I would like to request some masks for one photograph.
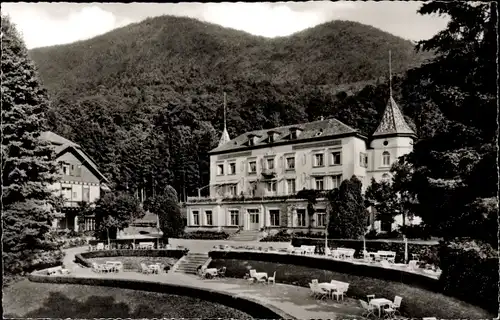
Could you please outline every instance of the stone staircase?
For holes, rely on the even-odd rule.
[[[176,265],[173,268],[175,272],[190,274],[196,274],[198,266],[208,264],[211,260],[207,253],[194,253],[188,252],[187,254],[177,261]]]
[[[231,236],[230,236],[228,240],[235,241],[258,241],[260,237],[260,231],[258,230],[241,230],[241,231]]]

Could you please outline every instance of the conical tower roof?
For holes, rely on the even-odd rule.
[[[224,129],[222,133],[221,138],[220,138],[218,146],[221,146],[227,143],[231,140],[228,133],[227,129],[224,126]]]
[[[406,135],[415,136],[414,132],[408,125],[405,120],[403,115],[392,96],[390,95],[388,102],[381,121],[378,127],[374,133],[373,137],[381,136],[396,135]]]

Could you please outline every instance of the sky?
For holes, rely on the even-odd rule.
[[[2,3],[2,13],[9,15],[23,36],[28,49],[67,43],[88,39],[126,25],[144,20],[148,17],[166,15],[185,16],[266,37],[286,36],[317,25],[334,20],[350,20],[373,26],[406,39],[416,41],[430,38],[445,27],[449,19],[433,15],[420,16],[417,11],[423,2],[412,1],[404,2],[382,1],[378,2],[346,1],[333,2],[327,1],[311,1],[309,2],[278,2],[268,3],[264,2],[250,3],[241,2],[213,3],[132,3],[128,4],[118,3]]]

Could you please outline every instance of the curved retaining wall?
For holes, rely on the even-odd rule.
[[[221,291],[205,289],[195,287],[149,281],[122,279],[114,279],[101,277],[97,278],[72,277],[62,276],[49,276],[42,274],[45,270],[32,272],[27,278],[33,282],[49,283],[103,286],[163,293],[194,297],[204,300],[217,303],[240,310],[255,318],[266,319],[296,319],[280,310],[270,305],[262,303],[250,298],[241,298]]]
[[[317,279],[321,282],[328,282],[332,279],[348,282],[351,284],[348,295],[354,298],[365,299],[367,294],[374,294],[379,297],[383,297],[391,299],[396,295],[403,296],[402,313],[410,317],[422,317],[433,316],[443,318],[488,318],[492,315],[481,308],[442,294],[441,281],[429,277],[400,270],[388,269],[376,266],[357,264],[318,257],[303,255],[295,255],[275,253],[234,251],[210,251],[209,256],[213,259],[208,267],[219,268],[226,266],[226,277],[242,278],[249,269],[255,269],[259,272],[265,272],[271,275],[275,271],[277,282],[307,287],[311,279]]]
[[[113,250],[108,250],[90,251],[75,255],[75,261],[87,267],[91,267],[91,263],[86,260],[90,258],[111,257],[164,257],[175,258],[179,259],[189,251],[185,249],[151,250],[142,250],[120,249],[115,249]]]

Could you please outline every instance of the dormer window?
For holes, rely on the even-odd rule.
[[[248,145],[250,146],[254,146],[256,142],[257,138],[257,135],[253,134],[249,134],[248,137]]]
[[[291,129],[290,127],[290,139],[293,140],[297,139],[300,135],[300,131],[301,133],[302,129],[296,127],[292,127]]]
[[[267,138],[268,143],[273,143],[275,142],[278,135],[278,132],[274,131],[269,131],[267,132],[268,136],[268,140]]]

